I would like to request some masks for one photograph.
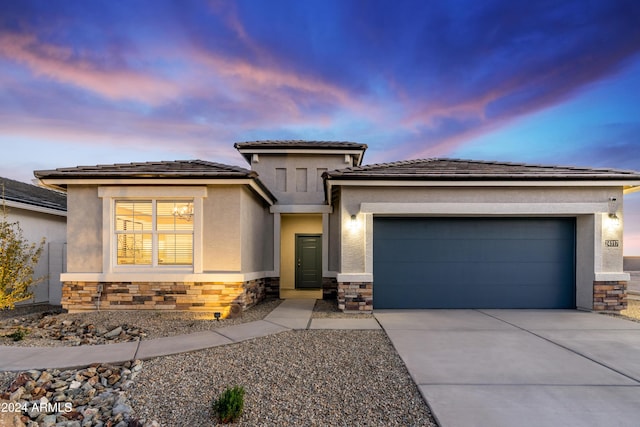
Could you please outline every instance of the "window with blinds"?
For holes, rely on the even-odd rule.
[[[148,266],[167,265],[193,265],[193,220],[194,212],[192,200],[115,200],[115,230],[117,246],[117,265],[144,265]]]

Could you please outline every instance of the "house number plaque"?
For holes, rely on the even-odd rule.
[[[619,240],[605,240],[605,246],[608,247],[619,247]]]

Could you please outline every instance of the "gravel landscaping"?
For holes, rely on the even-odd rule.
[[[35,306],[30,313],[28,308],[20,308],[15,311],[2,312],[0,323],[0,345],[8,345],[38,347],[68,346],[115,343],[143,339],[150,339],[204,331],[262,319],[282,302],[278,299],[269,299],[246,310],[239,318],[216,321],[210,312],[127,311],[102,311],[71,314]],[[7,336],[18,328],[25,328],[28,332],[24,339],[16,342]]]
[[[136,365],[135,375],[130,375],[134,365],[108,366],[107,377],[102,367],[94,366],[99,376],[85,368],[70,370],[29,371],[23,379],[30,394],[40,378],[54,377],[50,382],[39,381],[45,385],[33,395],[24,394],[23,398],[37,398],[39,392],[52,401],[73,402],[73,420],[60,413],[22,414],[26,426],[46,425],[74,426],[107,425],[125,427],[129,425],[150,426],[202,426],[217,425],[211,409],[212,402],[227,387],[241,385],[246,389],[244,414],[237,425],[256,426],[297,426],[301,425],[344,426],[436,426],[428,407],[383,331],[305,330],[291,331],[221,347],[152,359]],[[98,312],[56,315],[56,325],[103,325],[113,328],[127,324],[140,330],[140,340],[200,331],[262,319],[279,304],[281,300],[270,300],[253,307],[240,318],[220,321],[211,320],[207,313],[150,312]],[[316,318],[336,317],[367,318],[372,314],[344,314],[338,310],[335,301],[318,301],[312,316]],[[0,316],[2,324],[40,323],[49,317],[23,309],[14,316]],[[14,382],[18,372],[0,372],[0,393],[21,393]],[[16,345],[70,345],[67,341],[29,336]],[[113,373],[123,376],[116,380]],[[129,420],[136,420],[137,424],[129,424]]]
[[[211,402],[228,386],[240,385],[245,387],[245,411],[238,425],[260,426],[435,426],[433,419],[417,388],[411,379],[403,363],[383,331],[316,331],[306,330],[286,332],[241,343],[184,354],[161,357],[147,361],[129,392],[133,413],[141,419],[155,419],[168,426],[194,425],[199,426],[212,425]]]
[[[338,305],[336,300],[317,300],[312,313],[312,318],[350,318],[354,319],[373,318],[373,314],[369,312],[359,313],[345,313],[338,309]]]

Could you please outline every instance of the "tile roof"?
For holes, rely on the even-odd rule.
[[[367,150],[367,145],[366,144],[344,141],[318,141],[296,140],[258,140],[260,141],[237,142],[233,145],[237,149],[319,149],[352,149]]]
[[[62,211],[66,211],[67,201],[66,194],[33,185],[5,178],[0,177],[0,199],[46,208]]]
[[[489,161],[481,161],[439,158],[431,158],[361,166],[326,172],[325,176],[331,179],[371,179],[394,180],[559,180],[640,180],[640,172],[625,170],[561,166],[551,166]]]
[[[166,161],[131,163],[107,165],[83,166],[34,171],[36,178],[154,178],[171,177],[194,178],[237,178],[256,177],[256,173],[241,167],[200,160],[186,160],[182,161]]]
[[[164,161],[129,163],[107,165],[83,166],[34,171],[34,175],[39,179],[61,179],[63,183],[67,179],[102,179],[125,178],[133,179],[160,178],[207,179],[214,178],[218,179],[251,178],[273,202],[277,200],[271,192],[258,178],[258,173],[241,167],[200,160],[182,160],[180,161]],[[62,188],[66,188],[66,184],[56,185]]]

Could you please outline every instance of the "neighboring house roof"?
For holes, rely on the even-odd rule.
[[[258,178],[258,173],[241,167],[200,160],[182,160],[180,161],[167,161],[145,162],[89,166],[83,166],[34,171],[34,175],[40,180],[56,180],[55,185],[65,189],[67,181],[79,179],[147,179],[170,178],[197,179],[252,179],[273,203],[276,199]]]
[[[8,202],[13,202],[21,204],[21,207],[27,205],[41,208],[52,209],[57,211],[66,212],[67,208],[67,203],[66,194],[33,185],[6,178],[0,177],[0,198]]]
[[[325,172],[324,176],[329,179],[380,180],[491,180],[640,180],[640,172],[625,170],[561,166],[551,166],[489,161],[480,161],[439,158],[431,158],[369,165]]]

